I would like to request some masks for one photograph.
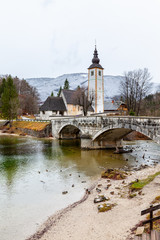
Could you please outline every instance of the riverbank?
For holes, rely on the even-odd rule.
[[[132,239],[131,230],[134,226],[144,219],[144,217],[141,217],[141,211],[149,207],[151,203],[155,198],[155,197],[160,195],[160,190],[159,186],[160,178],[160,174],[149,184],[144,187],[142,191],[133,198],[129,198],[129,188],[128,184],[132,181],[138,179],[142,179],[159,171],[160,171],[160,163],[158,165],[151,167],[135,172],[130,172],[128,176],[125,180],[110,180],[110,182],[106,179],[99,179],[96,187],[92,190],[90,195],[85,196],[85,201],[81,201],[76,203],[61,211],[49,218],[41,227],[37,233],[27,240],[38,240],[36,239],[45,240],[82,240],[80,239],[88,240],[92,239],[93,240],[101,239],[102,240],[121,240]],[[97,204],[93,203],[94,199],[98,194],[96,189],[97,187],[101,189],[101,193],[100,194],[110,198],[109,203],[117,205],[107,212],[98,213]],[[107,184],[111,184],[111,186],[106,190]]]
[[[12,123],[12,127],[8,126],[10,125],[1,126],[0,129],[2,133],[7,133],[12,134],[10,135],[16,134],[20,136],[25,136],[27,135],[39,138],[47,138],[52,136],[52,128],[50,122],[45,122],[27,121],[13,121]]]

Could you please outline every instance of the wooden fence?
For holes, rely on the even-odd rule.
[[[160,240],[160,232],[153,230],[153,222],[160,219],[160,216],[154,217],[153,216],[153,212],[159,209],[160,209],[160,204],[155,206],[151,205],[150,208],[146,209],[142,211],[141,210],[141,215],[145,215],[145,214],[149,213],[149,217],[151,217],[147,220],[143,221],[143,225],[147,224],[148,222],[150,225],[150,234],[144,233],[140,235],[134,237],[134,240]]]
[[[160,232],[158,232],[154,230],[153,231],[152,229],[151,234],[144,233],[140,236],[136,236],[135,235],[134,240],[160,240]]]

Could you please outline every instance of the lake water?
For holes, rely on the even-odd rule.
[[[92,180],[96,178],[104,168],[131,166],[133,167],[142,164],[153,164],[154,161],[159,161],[160,157],[160,146],[151,141],[139,141],[126,143],[128,146],[132,144],[134,149],[131,154],[114,154],[112,150],[103,150],[81,151],[79,140],[75,141],[69,140],[62,141],[27,138],[11,136],[0,136],[0,240],[23,240],[28,236],[34,233],[41,224],[51,215],[57,211],[80,199],[83,195],[85,191],[84,189],[90,186]],[[61,193],[68,190],[68,194],[64,195]]]

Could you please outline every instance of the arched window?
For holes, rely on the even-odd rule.
[[[101,76],[101,71],[99,71],[99,76]]]
[[[91,71],[91,76],[94,76],[94,71]]]

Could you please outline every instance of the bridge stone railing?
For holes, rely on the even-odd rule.
[[[89,136],[94,140],[96,136],[98,136],[104,132],[110,129],[119,128],[125,128],[135,130],[142,133],[147,136],[154,140],[158,143],[160,143],[160,118],[152,117],[145,117],[123,116],[125,117],[119,116],[112,117],[104,116],[90,116],[86,117],[70,117],[56,118],[52,120],[51,119],[52,125],[52,133],[54,137],[59,138],[59,134],[62,129],[66,126],[70,126],[68,125],[74,126],[80,130],[82,136],[84,135]]]

